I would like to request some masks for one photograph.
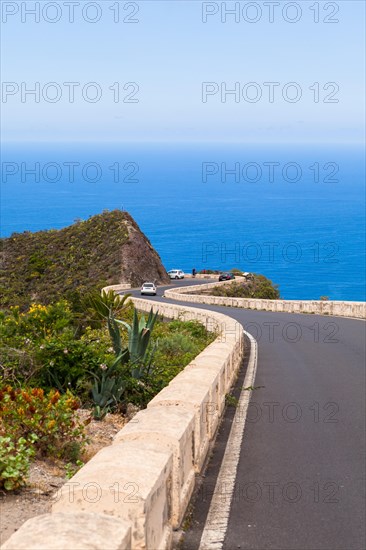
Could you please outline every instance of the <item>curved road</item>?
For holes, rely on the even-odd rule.
[[[229,521],[223,546],[225,550],[240,549],[263,550],[362,550],[366,548],[365,529],[365,321],[335,317],[254,311],[182,302],[182,304],[221,312],[238,320],[258,342],[258,364],[255,385],[261,387],[253,391],[246,421]],[[198,549],[210,497],[214,485],[205,487],[205,479],[203,489],[204,498],[197,498],[194,513],[182,547],[188,550]],[[218,460],[226,431],[220,428],[216,444],[206,477],[212,480],[219,467]],[[167,301],[162,295],[167,287],[160,287],[152,301]],[[172,283],[178,286],[205,283],[201,280]],[[138,297],[139,291],[131,291]]]

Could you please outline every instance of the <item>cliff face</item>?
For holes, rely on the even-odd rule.
[[[130,283],[134,286],[139,286],[146,281],[154,282],[158,284],[169,284],[170,280],[158,254],[152,246],[149,240],[141,231],[132,217],[127,214],[125,224],[127,230],[128,238],[126,242],[121,248],[121,281],[125,281]]]
[[[146,280],[167,285],[170,281],[159,256],[131,216],[125,212],[116,210],[93,216],[85,221],[79,221],[64,229],[35,232],[14,233],[10,238],[2,239],[1,278],[2,306],[18,305],[24,309],[33,301],[48,303],[60,298],[65,298],[75,303],[86,292],[126,281],[136,287]]]

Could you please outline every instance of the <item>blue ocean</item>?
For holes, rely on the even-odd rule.
[[[132,215],[158,252],[167,269],[177,268],[187,270],[240,268],[245,271],[263,274],[279,285],[281,296],[287,299],[318,299],[323,295],[335,300],[365,300],[365,161],[362,147],[347,145],[303,145],[187,144],[131,144],[45,143],[25,144],[13,143],[2,147],[2,236],[8,236],[14,232],[33,231],[63,227],[107,209],[123,208]]]

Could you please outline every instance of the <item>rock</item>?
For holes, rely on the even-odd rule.
[[[139,412],[140,408],[137,406],[131,403],[128,403],[126,411],[126,416],[128,420],[130,420]]]
[[[160,257],[151,244],[149,240],[141,231],[137,224],[128,213],[124,213],[125,217],[125,222],[128,233],[128,242],[121,247],[121,281],[128,281],[133,287],[138,286],[147,281],[153,282],[156,284],[170,284],[170,279],[166,271],[161,262]]]

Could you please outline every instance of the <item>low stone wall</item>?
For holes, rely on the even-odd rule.
[[[153,308],[165,317],[199,321],[209,330],[217,333],[217,338],[180,373],[164,389],[117,434],[112,445],[101,450],[58,491],[51,513],[28,520],[3,546],[3,550],[78,549],[105,549],[107,545],[111,550],[168,549],[171,545],[173,531],[180,526],[192,494],[196,475],[202,468],[225,406],[225,397],[233,383],[244,354],[244,329],[236,321],[222,314],[175,304],[153,304]],[[149,311],[152,306],[150,301],[138,298],[131,298],[138,310]]]
[[[223,282],[221,283],[209,283],[165,290],[164,296],[172,300],[182,301],[194,303],[214,305],[234,307],[249,309],[291,313],[302,313],[323,315],[338,316],[363,319],[366,319],[366,302],[336,301],[300,300],[275,300],[243,298],[220,297],[207,295],[191,294],[191,292],[198,293],[218,285],[227,285],[231,282]],[[241,280],[241,278],[236,278],[235,281]]]
[[[111,285],[103,288],[102,291],[109,292],[107,291],[113,290],[114,292],[118,292],[127,290],[131,289],[131,284],[127,283],[122,283],[118,285]]]
[[[196,279],[210,279],[217,280],[218,282],[219,274],[207,274],[197,273],[195,276]],[[193,277],[191,273],[185,273],[185,278],[193,278]]]
[[[1,546],[2,550],[79,550],[94,549],[123,550],[131,548],[131,529],[130,525],[108,515],[100,514],[76,513],[56,513],[37,516],[26,521],[20,529],[15,533]]]

